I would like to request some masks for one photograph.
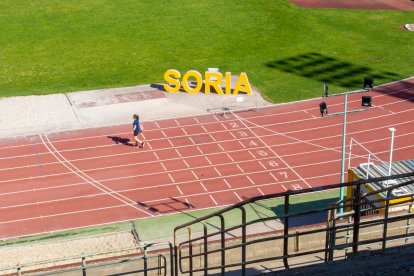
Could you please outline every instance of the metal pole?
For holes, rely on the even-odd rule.
[[[344,97],[344,111],[343,126],[342,143],[342,147],[341,176],[340,183],[344,183],[345,181],[344,177],[345,169],[345,152],[346,138],[346,134],[347,114],[347,94],[345,94]],[[343,188],[341,186],[340,189],[340,213],[344,212],[343,211],[343,202],[342,202],[344,198]]]
[[[389,129],[391,132],[391,139],[390,152],[389,167],[388,172],[388,176],[392,175],[391,174],[392,164],[393,152],[394,136],[396,129],[394,128],[389,128]]]

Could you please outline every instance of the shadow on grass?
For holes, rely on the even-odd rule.
[[[270,68],[312,79],[322,82],[351,89],[362,88],[364,77],[370,77],[381,80],[383,82],[389,82],[403,78],[400,75],[392,72],[384,71],[376,72],[371,68],[364,66],[360,66],[318,53],[312,52],[307,53],[288,58],[268,62],[264,65]]]
[[[137,202],[137,204],[153,212],[156,212],[160,214],[178,213],[187,216],[191,221],[200,218],[192,214],[193,208],[197,207],[188,202],[184,201],[171,197],[169,197],[170,201],[166,201],[158,204],[149,205],[141,202]],[[206,226],[212,227],[213,229],[220,230],[219,224],[215,224],[211,222],[205,221]],[[229,236],[235,236],[230,233],[227,233]]]
[[[308,211],[321,209],[326,208],[330,205],[328,204],[336,203],[340,198],[330,198],[328,199],[324,199],[305,202],[298,203],[294,203],[289,206],[289,214],[294,214]],[[289,227],[296,227],[303,226],[325,222],[327,218],[327,211],[321,211],[310,214],[294,216],[289,218]],[[271,210],[279,217],[284,215],[284,208],[283,204],[282,204],[272,207],[271,206]],[[283,222],[283,219],[280,220]]]

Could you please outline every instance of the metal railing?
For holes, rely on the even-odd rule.
[[[246,275],[247,267],[262,263],[280,261],[285,268],[289,268],[289,261],[297,257],[303,256],[323,254],[325,262],[332,261],[338,251],[344,256],[351,248],[353,254],[358,253],[359,247],[368,244],[381,243],[384,251],[388,242],[401,239],[408,239],[414,236],[410,231],[411,227],[413,195],[396,196],[391,194],[394,190],[414,183],[414,173],[403,174],[340,184],[335,184],[317,188],[304,189],[299,191],[290,191],[251,198],[219,211],[174,228],[175,273],[187,274],[200,273],[206,275],[211,272],[225,274],[228,269],[239,269],[241,275]],[[355,196],[348,198],[342,202],[334,202],[327,206],[303,211],[291,211],[291,198],[297,195],[313,192],[326,191],[345,187],[349,187],[356,190]],[[259,204],[262,200],[283,198],[283,209],[281,214],[248,220],[246,209],[250,204]],[[392,179],[404,180],[399,184],[361,195],[361,186],[373,182],[383,182]],[[295,221],[302,217],[311,216],[317,214],[323,214],[325,223],[315,227],[297,228]],[[276,221],[280,221],[280,229],[257,235],[251,229],[262,224]],[[226,226],[226,214],[236,210],[240,211],[240,223],[230,226]],[[307,239],[316,244],[310,248],[301,248],[300,239]],[[362,212],[367,214],[371,211],[377,211],[378,215],[366,217],[361,216]],[[408,212],[397,212],[391,214],[390,210],[396,208],[408,210]],[[202,230],[201,234],[193,233],[193,228],[201,226]],[[209,229],[213,220],[218,221],[218,225],[213,230]],[[182,238],[181,232],[185,232],[185,238]],[[380,195],[384,194],[388,195],[382,199]],[[349,212],[341,212],[343,207]],[[407,225],[397,226],[403,222]],[[372,201],[373,196],[378,199]],[[369,200],[372,204],[365,203]]]
[[[122,275],[148,275],[153,272],[157,275],[174,275],[173,245],[166,241],[165,243],[150,243],[140,247],[109,252],[98,254],[81,255],[72,257],[25,264],[1,268],[0,275],[25,275],[27,274],[40,276],[53,275],[73,275],[74,272],[77,275],[106,275],[105,270],[108,269],[113,270],[117,268],[122,271]],[[148,252],[150,249],[156,249],[168,254]],[[143,251],[143,253],[130,253],[131,249],[139,251]],[[116,253],[121,255],[108,257],[107,255]],[[167,245],[167,250],[164,249]]]

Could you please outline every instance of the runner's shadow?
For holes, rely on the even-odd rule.
[[[130,144],[130,139],[126,138],[119,137],[115,136],[107,136],[107,138],[113,139],[111,140],[117,144],[121,144],[129,146],[132,146],[132,144]]]

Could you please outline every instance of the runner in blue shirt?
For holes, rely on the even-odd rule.
[[[138,137],[139,134],[143,132],[142,131],[139,121],[139,116],[136,114],[134,114],[133,117],[134,121],[133,122],[133,134],[135,142],[135,148],[136,146],[137,148],[139,143],[139,147],[142,148],[144,147],[145,142],[140,140]]]

